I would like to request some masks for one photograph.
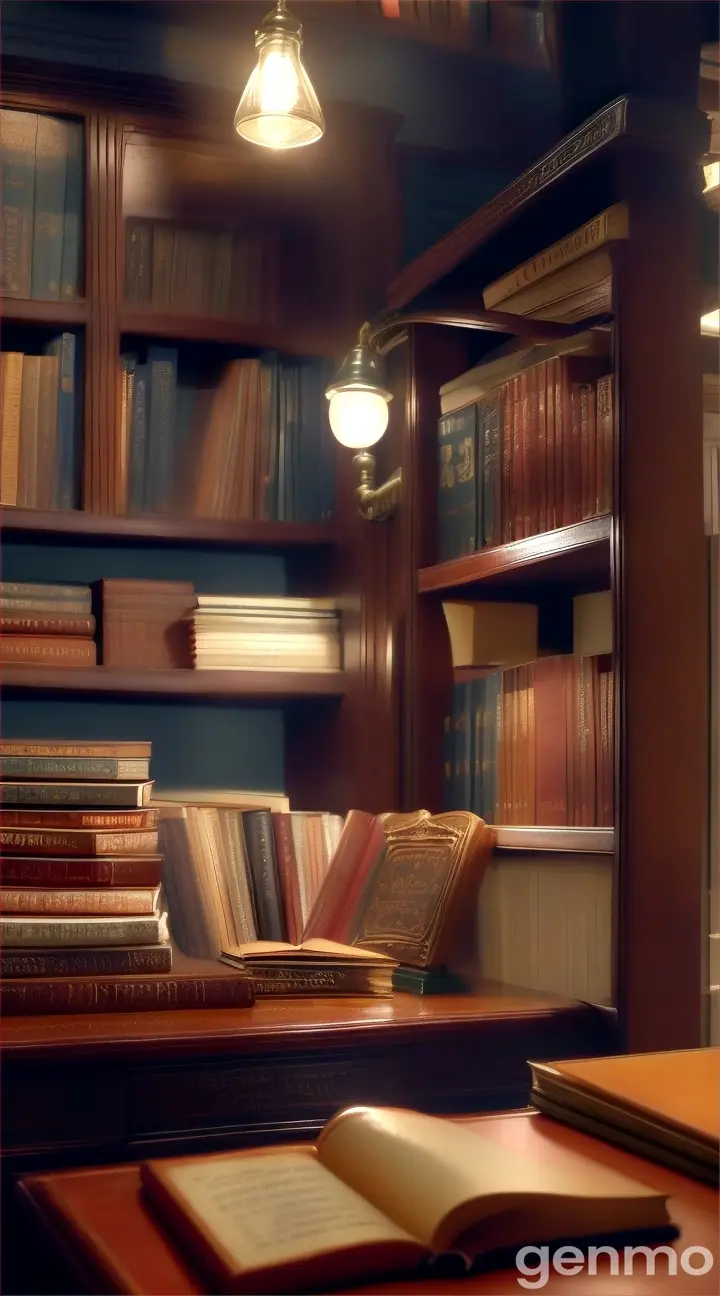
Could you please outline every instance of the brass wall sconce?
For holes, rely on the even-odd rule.
[[[389,421],[389,403],[392,399],[385,372],[383,357],[406,338],[406,326],[412,324],[429,324],[488,331],[528,338],[535,342],[549,342],[566,338],[605,321],[606,316],[586,321],[579,326],[540,321],[496,311],[460,312],[449,310],[429,310],[389,315],[373,325],[366,322],[360,330],[356,344],[346,356],[333,380],[326,389],[331,430],[341,445],[357,451],[353,459],[359,478],[357,493],[360,512],[367,521],[387,520],[395,513],[402,499],[402,471],[399,467],[383,484],[376,485],[376,459],[369,449],[383,437]]]

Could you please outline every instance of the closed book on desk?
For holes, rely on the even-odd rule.
[[[552,1063],[531,1063],[533,1103],[543,1112],[704,1181],[717,1185],[720,1142],[720,1047]]]
[[[392,994],[392,977],[396,964],[394,960],[380,953],[348,946],[317,937],[294,946],[285,942],[259,941],[243,944],[223,952],[222,961],[232,966],[246,969],[253,980],[258,997],[294,995],[345,995],[382,997]]]
[[[429,1268],[437,1257],[453,1253],[458,1264],[468,1268],[476,1258],[534,1240],[609,1236],[669,1229],[666,1197],[601,1165],[579,1158],[575,1162],[518,1156],[458,1124],[409,1111],[357,1107],[341,1112],[323,1129],[316,1147],[296,1146],[149,1162],[141,1167],[141,1178],[148,1200],[174,1245],[211,1284],[211,1290],[233,1293],[279,1293],[322,1288],[396,1273],[417,1274]]]

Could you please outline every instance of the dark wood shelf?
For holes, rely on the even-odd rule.
[[[85,300],[62,301],[52,301],[20,299],[3,296],[0,300],[0,314],[5,322],[26,323],[58,327],[83,325],[88,319],[87,303]]]
[[[242,699],[250,705],[317,698],[342,698],[347,690],[347,678],[344,672],[221,670],[125,670],[111,667],[59,668],[12,664],[0,666],[0,688],[5,691],[31,691],[35,692],[169,697]]]
[[[422,569],[418,572],[418,589],[420,593],[432,593],[458,591],[468,595],[470,586],[481,586],[483,592],[523,586],[542,585],[563,585],[580,588],[599,587],[609,584],[611,516],[605,515],[500,546],[484,549],[463,557]]]
[[[256,349],[264,349],[299,355],[330,357],[343,348],[336,332],[331,334],[301,327],[295,328],[232,319],[182,315],[171,312],[159,312],[137,307],[128,307],[121,314],[121,329],[123,333],[182,340],[236,345]]]
[[[510,826],[493,826],[497,850],[562,852],[575,853],[612,853],[614,849],[614,828],[588,827]]]
[[[314,524],[283,522],[185,518],[169,516],[138,515],[117,517],[104,517],[79,510],[50,512],[4,506],[0,511],[0,530],[29,535],[39,534],[72,537],[95,537],[120,542],[160,542],[170,544],[200,544],[255,549],[277,550],[328,546],[335,542],[335,531],[329,523]]]

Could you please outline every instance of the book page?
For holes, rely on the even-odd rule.
[[[317,1144],[321,1162],[426,1246],[436,1251],[450,1247],[456,1233],[500,1209],[509,1210],[547,1198],[592,1201],[658,1199],[657,1193],[579,1155],[558,1159],[521,1158],[460,1124],[415,1112],[392,1109],[355,1108],[341,1114],[327,1125]],[[471,1211],[460,1209],[472,1202]]]
[[[170,1163],[156,1170],[177,1198],[184,1199],[207,1238],[222,1252],[227,1265],[235,1271],[269,1268],[316,1253],[380,1242],[414,1241],[400,1228],[329,1171],[313,1156],[301,1151],[253,1156],[216,1157],[174,1165]]]
[[[395,961],[388,956],[369,950],[342,944],[322,938],[312,938],[299,945],[292,945],[284,942],[266,941],[261,940],[242,944],[234,948],[246,959],[275,957],[306,954],[330,960],[341,961],[345,960],[379,962],[394,965]]]

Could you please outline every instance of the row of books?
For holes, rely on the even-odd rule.
[[[114,804],[107,786],[127,791],[150,780],[150,743],[77,743],[4,739],[0,744],[0,922],[3,977],[65,975],[83,971],[88,951],[101,950],[109,954],[103,965],[115,974],[137,969],[170,972],[172,958],[167,917],[161,898],[162,858],[158,851],[157,812],[138,807],[119,809]],[[92,787],[93,811],[83,805]]]
[[[183,228],[171,223],[129,220],[126,229],[126,300],[129,305],[149,307],[153,310],[277,324],[280,314],[280,244],[278,231],[267,226],[249,231],[214,230]]]
[[[82,124],[58,117],[4,108],[0,110],[0,164],[2,168],[2,216],[0,288],[3,295],[22,299],[73,300],[80,296],[82,283],[83,211],[83,166],[84,136]]]
[[[601,373],[607,364],[602,356],[564,355],[536,363],[489,390],[481,399],[454,411],[444,413],[439,421],[438,530],[437,561],[450,560],[489,547],[561,527],[610,511],[612,504],[613,409],[613,376]]]
[[[271,599],[260,597],[200,595],[189,618],[193,666],[198,669],[319,670],[338,670],[342,668],[342,646],[339,614],[334,600],[318,598],[305,599],[282,597]]]
[[[0,504],[46,510],[75,508],[78,501],[78,429],[80,405],[77,389],[78,339],[74,333],[66,332],[52,340],[40,355],[4,350],[1,356],[2,404],[0,418]]]
[[[121,360],[121,404],[126,473],[120,484],[119,512],[178,512],[195,517],[314,522],[332,517],[334,489],[334,443],[330,433],[324,393],[330,370],[324,362],[287,363],[271,353],[261,359],[234,360],[225,367],[214,386],[200,377],[178,372],[178,352],[174,348],[150,347],[145,355],[127,354]]]
[[[103,665],[130,670],[189,668],[210,669],[340,670],[343,666],[340,617],[334,600],[321,598],[299,599],[288,597],[196,595],[193,583],[107,578],[88,586],[0,582],[0,662],[47,666],[94,667],[99,657]]]
[[[445,720],[444,801],[447,809],[471,809],[490,824],[608,827],[614,826],[613,755],[614,674],[609,657],[546,657],[528,665],[481,674],[454,684],[453,711]]]

